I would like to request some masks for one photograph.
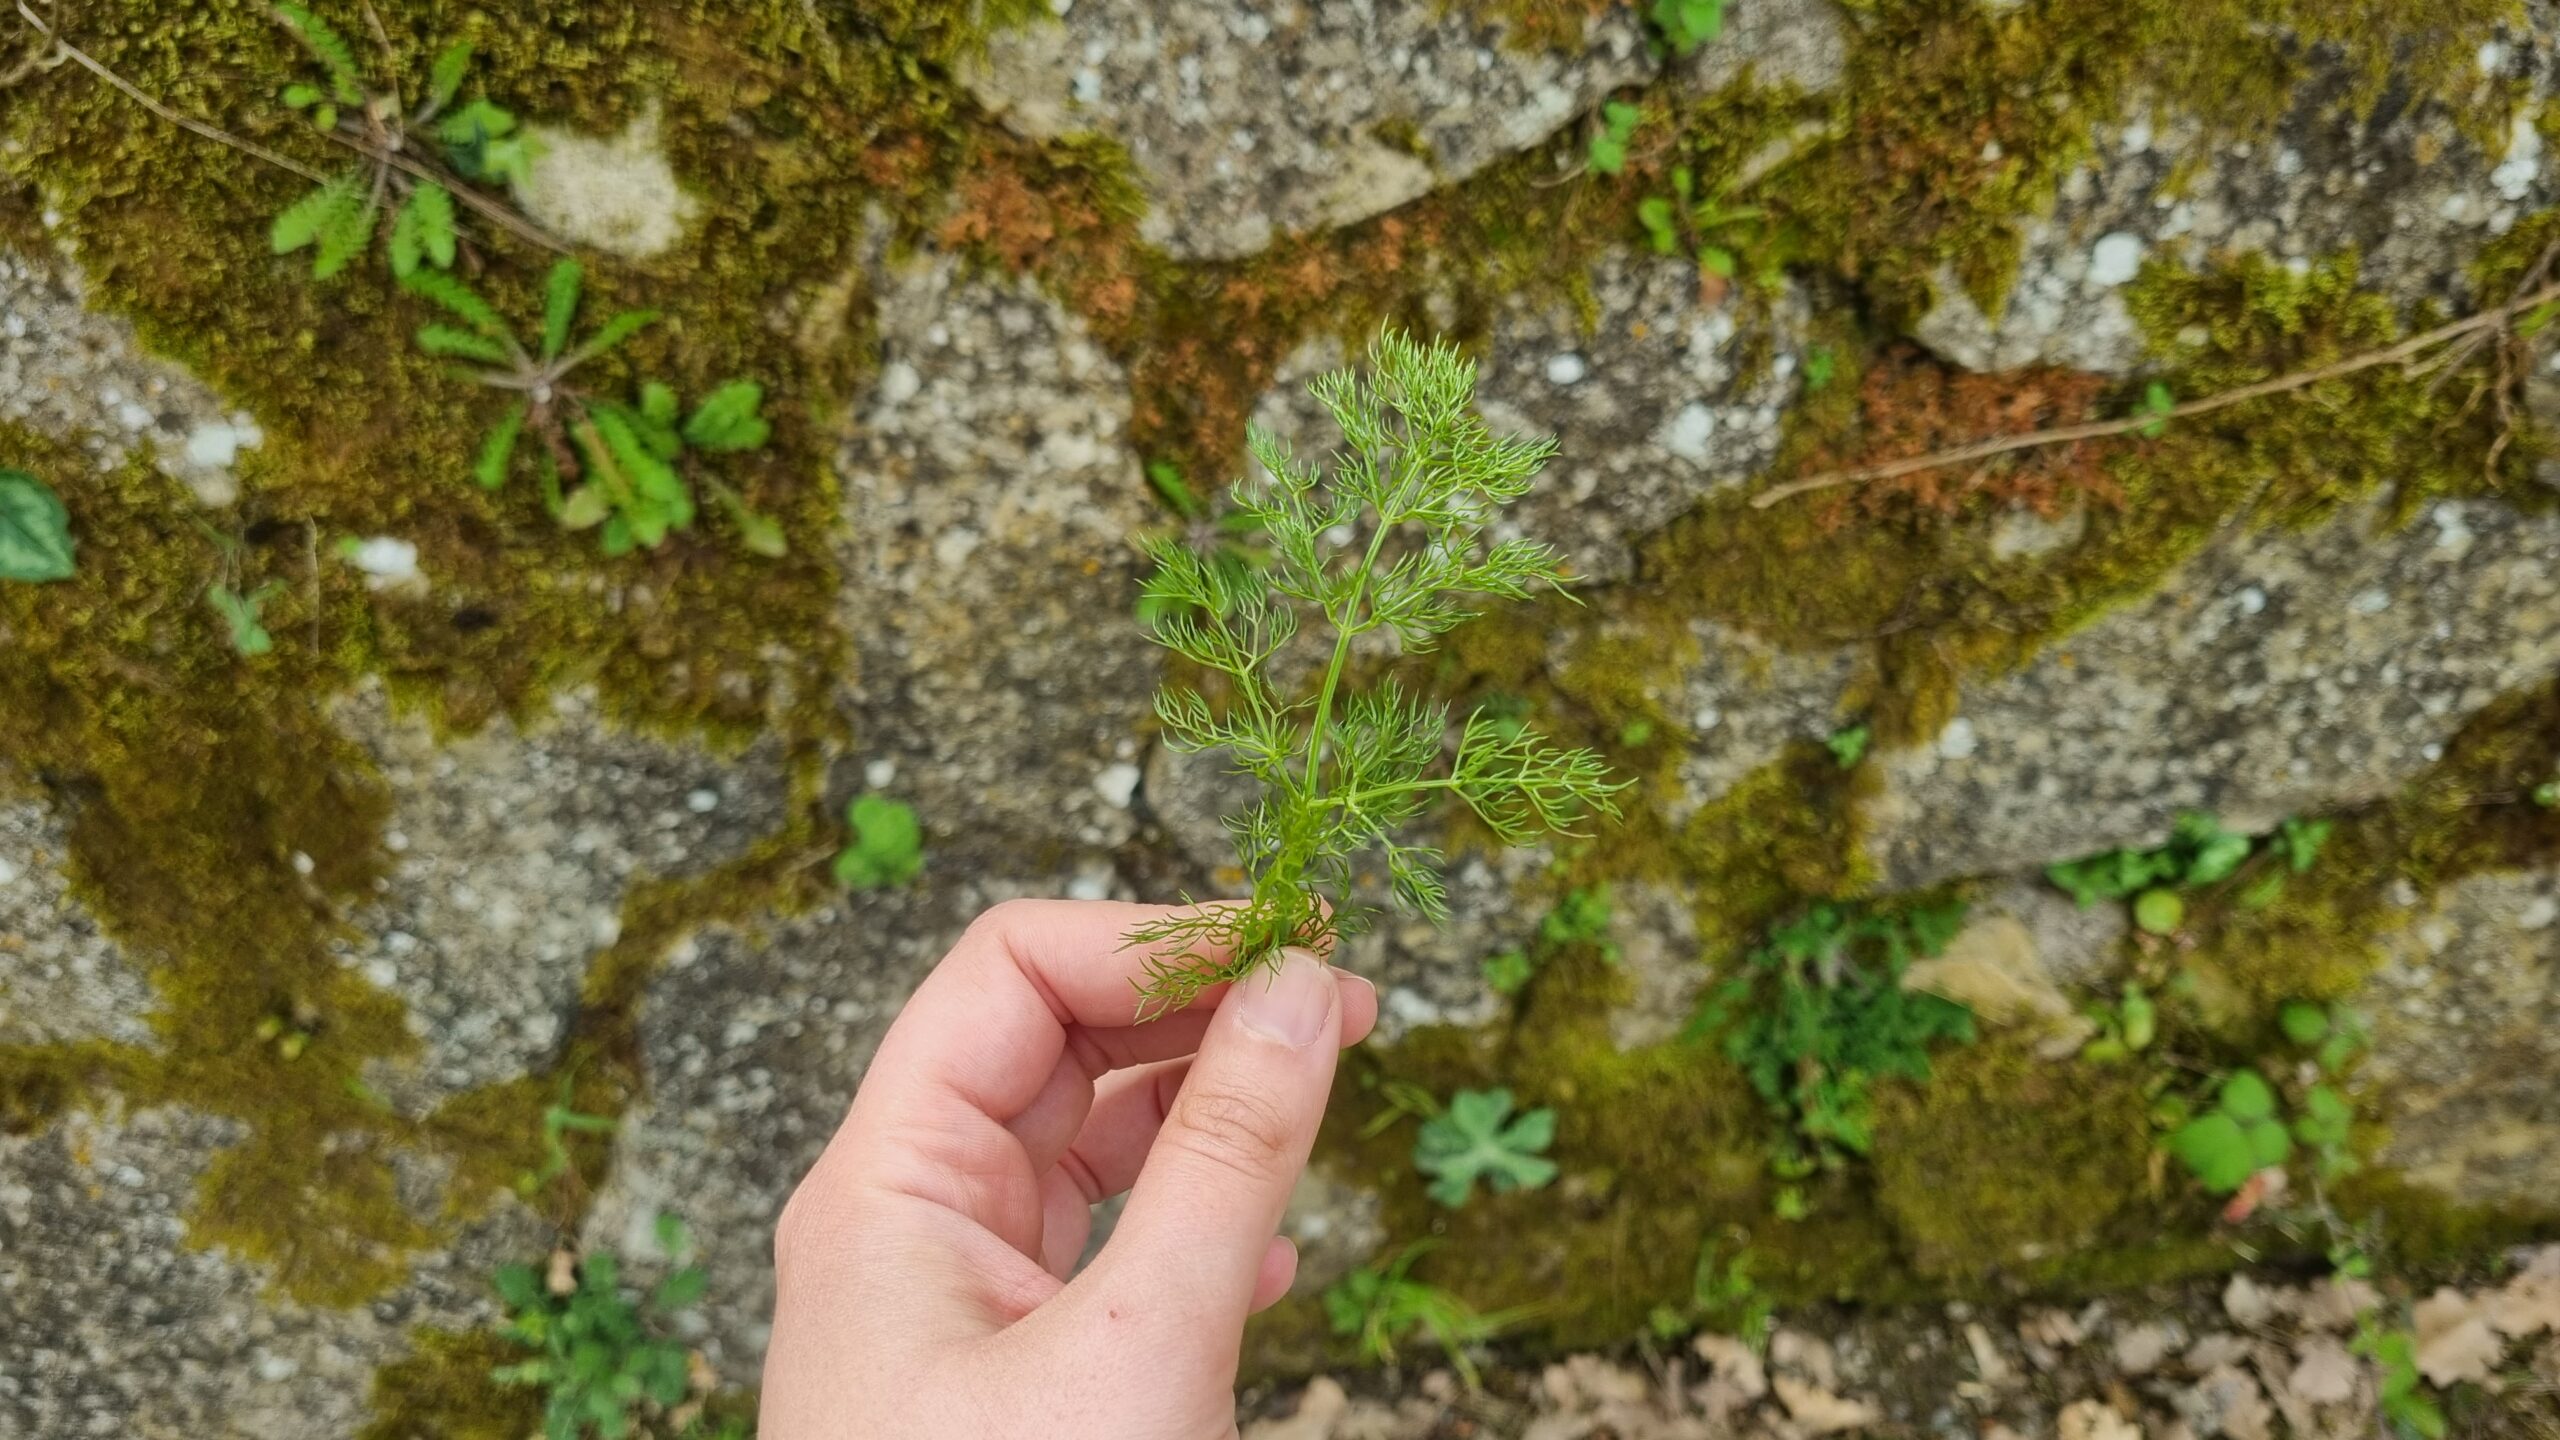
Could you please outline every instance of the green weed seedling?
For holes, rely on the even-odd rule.
[[[1937,955],[1961,926],[1968,907],[1954,902],[1885,910],[1825,903],[1778,927],[1746,958],[1744,974],[1713,992],[1689,1031],[1694,1036],[1723,1030],[1725,1049],[1782,1125],[1772,1149],[1772,1172],[1791,1183],[1869,1152],[1872,1140],[1870,1088],[1876,1080],[1898,1077],[1924,1083],[1931,1074],[1929,1051],[1940,1042],[1970,1043],[1975,1033],[1972,1013],[1958,1002],[1902,988],[1901,977],[1913,959]],[[1789,1186],[1780,1194],[1781,1211],[1802,1209],[1802,1197]]]
[[[1420,1333],[1437,1344],[1469,1390],[1479,1388],[1481,1377],[1466,1348],[1489,1340],[1535,1313],[1533,1306],[1485,1314],[1476,1311],[1448,1290],[1413,1279],[1410,1272],[1418,1260],[1436,1247],[1437,1242],[1423,1239],[1403,1248],[1382,1267],[1357,1267],[1322,1293],[1322,1304],[1333,1334],[1356,1341],[1360,1360],[1373,1364],[1395,1364],[1397,1345]]]
[[[1684,57],[1717,38],[1722,34],[1724,0],[1653,0],[1645,13],[1651,27],[1671,54]]]
[[[69,579],[77,572],[68,512],[54,492],[42,482],[23,471],[0,469],[0,579],[32,584]]]
[[[696,1393],[694,1367],[686,1347],[666,1335],[673,1314],[698,1302],[706,1282],[699,1267],[683,1266],[668,1273],[645,1299],[621,1283],[619,1263],[610,1253],[590,1253],[556,1286],[532,1265],[512,1264],[497,1270],[493,1282],[509,1313],[501,1334],[534,1353],[530,1359],[496,1368],[492,1377],[501,1385],[538,1387],[545,1392],[545,1440],[616,1440],[635,1434],[680,1435],[695,1431],[690,1419],[678,1419]],[[658,1220],[659,1248],[672,1257],[686,1248],[683,1227],[670,1215]]]
[[[580,1112],[574,1105],[574,1075],[562,1075],[555,1100],[545,1107],[542,1119],[543,1161],[536,1170],[520,1173],[514,1183],[519,1195],[530,1199],[572,1169],[573,1158],[566,1144],[571,1135],[604,1136],[616,1132],[619,1123],[611,1117]]]
[[[2157,1006],[2140,981],[2129,981],[2115,1005],[2100,1004],[2085,1012],[2098,1031],[2079,1051],[2082,1059],[2099,1064],[2112,1064],[2147,1050],[2157,1036]]]
[[[1478,1178],[1492,1194],[1545,1187],[1557,1176],[1557,1165],[1543,1157],[1555,1136],[1556,1112],[1544,1107],[1514,1115],[1514,1098],[1507,1088],[1458,1090],[1444,1110],[1421,1125],[1413,1159],[1419,1171],[1434,1178],[1426,1193],[1446,1208],[1461,1208],[1472,1195]]]
[[[265,604],[289,588],[283,581],[270,581],[245,594],[224,583],[214,583],[206,592],[207,602],[225,624],[230,646],[243,657],[262,656],[273,651],[273,637],[263,624],[262,615]]]
[[[2299,875],[2313,866],[2333,827],[2333,821],[2290,819],[2260,841],[2228,829],[2211,815],[2189,811],[2175,820],[2169,842],[2156,848],[2113,850],[2050,866],[2046,877],[2083,907],[2102,901],[2131,901],[2136,926],[2149,935],[2174,935],[2186,922],[2187,894],[2223,883],[2249,865],[2256,878],[2239,894],[2242,906],[2262,907],[2279,895],[2288,875]]]
[[[1259,786],[1259,799],[1228,822],[1253,891],[1243,903],[1185,909],[1131,931],[1128,944],[1151,951],[1137,1001],[1141,1020],[1181,1008],[1206,987],[1253,974],[1290,945],[1325,950],[1335,936],[1363,927],[1374,911],[1353,892],[1355,856],[1380,856],[1395,904],[1437,923],[1447,916],[1441,852],[1401,836],[1435,801],[1456,798],[1506,845],[1571,831],[1591,811],[1614,815],[1618,783],[1592,751],[1556,748],[1525,728],[1509,734],[1481,710],[1467,719],[1450,751],[1448,708],[1410,696],[1391,679],[1359,684],[1350,664],[1357,641],[1375,634],[1417,654],[1471,615],[1475,597],[1521,599],[1566,579],[1552,548],[1523,538],[1485,544],[1482,531],[1526,491],[1553,451],[1552,441],[1495,437],[1473,411],[1475,370],[1454,348],[1389,333],[1372,345],[1365,371],[1334,372],[1310,386],[1344,437],[1328,474],[1261,430],[1248,441],[1267,478],[1238,483],[1231,504],[1268,538],[1269,566],[1239,572],[1166,538],[1148,542],[1153,638],[1217,680],[1221,704],[1184,682],[1169,682],[1155,705],[1168,744],[1181,751],[1218,751]],[[1330,636],[1330,658],[1307,691],[1282,657],[1309,616]]]
[[[865,793],[850,802],[846,816],[853,837],[834,859],[833,872],[838,883],[857,891],[902,887],[912,882],[923,868],[923,837],[919,819],[912,806],[876,793]]]
[[[2438,1404],[2424,1390],[2416,1358],[2415,1333],[2407,1326],[2385,1327],[2371,1310],[2359,1317],[2358,1332],[2351,1349],[2373,1360],[2377,1376],[2377,1409],[2399,1440],[2442,1440],[2447,1432],[2446,1418]]]
[[[1502,995],[1516,995],[1545,964],[1574,945],[1592,945],[1610,965],[1620,962],[1621,948],[1608,936],[1613,920],[1611,893],[1606,884],[1572,889],[1542,916],[1533,943],[1500,951],[1482,962],[1482,972],[1489,986]]]
[[[1844,770],[1854,769],[1865,757],[1871,741],[1871,728],[1867,723],[1861,722],[1834,732],[1826,738],[1825,745],[1839,767]]]
[[[1712,1237],[1701,1244],[1693,1270],[1691,1293],[1685,1307],[1657,1306],[1649,1316],[1648,1327],[1657,1340],[1667,1343],[1702,1329],[1729,1334],[1758,1351],[1766,1341],[1774,1308],[1773,1303],[1751,1276],[1756,1260],[1746,1243],[1738,1247],[1729,1262],[1722,1259],[1722,1244]]]
[[[1615,176],[1623,172],[1627,161],[1629,144],[1642,118],[1642,111],[1638,106],[1620,101],[1610,101],[1603,104],[1601,115],[1602,125],[1590,138],[1586,160],[1589,169],[1596,173]]]
[[[1723,190],[1699,194],[1693,170],[1680,165],[1671,171],[1672,196],[1649,195],[1638,202],[1637,217],[1657,252],[1665,255],[1692,254],[1703,272],[1722,282],[1739,278],[1746,258],[1752,259],[1750,280],[1769,288],[1783,281],[1783,266],[1775,247],[1766,243],[1772,238],[1767,211],[1762,207],[1729,203]]]
[[[386,40],[382,49],[393,80],[379,87],[367,77],[354,49],[339,31],[302,5],[277,0],[272,10],[319,64],[321,84],[295,83],[282,91],[281,102],[362,158],[358,164],[322,182],[274,218],[270,246],[278,255],[311,249],[313,278],[329,279],[369,248],[385,209],[391,214],[389,260],[395,274],[404,278],[424,267],[450,269],[457,255],[456,188],[465,182],[522,181],[532,153],[512,113],[484,98],[457,105],[473,59],[471,45],[458,41],[438,54],[414,99],[404,96]]]
[[[2336,1083],[2363,1047],[2366,1033],[2362,1017],[2350,1007],[2295,1001],[2280,1007],[2277,1023],[2288,1044],[2305,1053],[2311,1065],[2291,1102],[2257,1068],[2238,1069],[2220,1080],[2212,1106],[2201,1111],[2175,1095],[2164,1100],[2156,1117],[2168,1128],[2164,1146],[2213,1194],[2233,1194],[2258,1172],[2288,1163],[2299,1150],[2310,1155],[2316,1177],[2327,1182],[2352,1171],[2356,1162],[2350,1147],[2354,1109]]]
[[[506,484],[521,449],[530,448],[547,510],[567,530],[598,529],[608,557],[662,544],[670,533],[689,528],[696,514],[693,495],[677,465],[689,451],[732,452],[759,449],[769,438],[761,385],[736,379],[717,387],[685,416],[674,389],[658,381],[644,381],[629,405],[571,386],[570,376],[659,320],[654,310],[618,311],[583,341],[571,343],[583,291],[583,270],[565,259],[549,271],[542,331],[537,343],[523,344],[493,307],[456,278],[423,269],[404,279],[405,288],[449,312],[463,324],[429,323],[417,332],[417,344],[430,354],[487,368],[464,370],[466,377],[515,396],[485,440],[472,473],[482,486],[494,490]],[[777,557],[788,549],[778,524],[748,508],[733,488],[706,474],[696,477],[728,514],[747,550]],[[529,431],[539,444],[519,445]]]

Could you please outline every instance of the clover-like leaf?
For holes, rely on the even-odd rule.
[[[2240,1122],[2225,1112],[2217,1111],[2192,1120],[2169,1135],[2166,1143],[2170,1153],[2186,1165],[2208,1191],[2223,1195],[2237,1190],[2258,1168],[2250,1138]]]
[[[1508,1088],[1456,1091],[1443,1113],[1423,1123],[1413,1155],[1417,1169],[1436,1178],[1427,1190],[1432,1200],[1454,1209],[1463,1205],[1471,1195],[1479,1178],[1495,1194],[1542,1187],[1556,1178],[1557,1166],[1542,1156],[1555,1136],[1555,1112],[1545,1107],[1513,1116],[1514,1100]]]
[[[838,882],[854,890],[869,890],[907,885],[920,873],[923,865],[923,834],[914,808],[877,793],[867,793],[852,800],[846,815],[855,837],[836,857],[833,871]]]

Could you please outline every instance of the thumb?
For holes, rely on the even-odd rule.
[[[1115,1319],[1157,1329],[1164,1338],[1225,1347],[1232,1364],[1267,1250],[1313,1144],[1336,1068],[1342,1019],[1335,973],[1313,953],[1292,948],[1273,971],[1236,982],[1223,999],[1095,1268]]]

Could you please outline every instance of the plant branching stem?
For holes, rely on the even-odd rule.
[[[282,155],[166,106],[63,38],[24,2],[19,0],[15,8],[25,22],[50,39],[75,62],[163,120],[317,183],[326,183],[331,177]]]
[[[2166,411],[1991,438],[1941,451],[1865,467],[1824,472],[1776,486],[1752,498],[1753,508],[1766,508],[1793,496],[1964,464],[2024,450],[2116,436],[2282,394],[2380,366],[2407,361],[2437,346],[2486,329],[2505,327],[2524,311],[2560,299],[2560,282],[2522,292],[2501,305],[2419,333],[2387,346],[2309,370],[2279,376],[2176,405]]]
[[[170,108],[62,37],[23,1],[15,0],[19,16],[82,67],[163,120],[320,185],[333,177],[214,125]],[[398,169],[415,180],[437,184],[470,210],[513,236],[555,254],[570,254],[570,247],[474,188],[415,160],[365,139],[330,131],[326,138],[382,165]]]

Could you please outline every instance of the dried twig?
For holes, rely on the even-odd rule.
[[[2306,371],[2279,376],[2173,406],[2168,410],[2019,434],[1998,436],[1945,450],[1870,466],[1824,472],[1776,486],[1752,498],[1753,508],[1766,508],[1792,496],[1969,463],[2024,450],[2116,436],[2294,391],[2365,370],[2412,359],[2441,344],[2483,331],[2506,328],[2521,313],[2560,298],[2560,282],[2523,290],[2503,304],[2408,337],[2397,343]]]
[[[26,23],[54,42],[71,59],[149,111],[168,122],[317,183],[324,183],[331,177],[206,122],[190,117],[163,104],[66,40],[31,10],[25,0],[17,0],[16,11]]]
[[[325,184],[334,177],[215,126],[172,109],[71,44],[31,10],[25,0],[15,0],[18,14],[74,61],[158,117],[187,130],[230,147],[317,184]],[[363,137],[330,130],[326,138],[380,165],[399,170],[414,180],[437,184],[481,218],[528,243],[556,254],[570,254],[569,246],[476,189],[435,168]]]

